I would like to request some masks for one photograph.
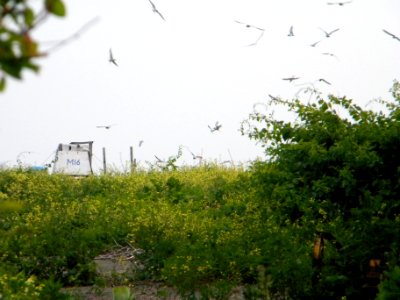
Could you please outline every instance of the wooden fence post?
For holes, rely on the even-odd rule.
[[[133,152],[133,148],[131,145],[130,150],[130,162],[131,172],[133,172],[136,168],[136,159],[134,157]]]
[[[107,171],[106,167],[107,169],[106,164],[106,152],[105,147],[102,148],[103,158],[103,172],[105,175]]]

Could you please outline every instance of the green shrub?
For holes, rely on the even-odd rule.
[[[295,116],[292,120],[278,120],[269,115],[252,114],[245,124],[252,124],[246,135],[264,144],[268,161],[253,165],[253,180],[259,205],[263,209],[266,222],[277,226],[274,235],[266,238],[267,248],[272,249],[277,248],[276,255],[267,265],[267,272],[272,276],[273,288],[282,289],[281,282],[286,283],[286,287],[296,299],[336,299],[343,297],[350,299],[372,299],[376,290],[366,291],[370,259],[382,260],[382,266],[392,267],[389,257],[394,257],[398,249],[400,202],[400,158],[398,154],[400,147],[400,86],[396,81],[393,90],[394,102],[380,101],[386,113],[364,110],[349,99],[330,96],[325,100],[319,97],[305,104],[297,99],[290,101],[275,98],[271,104],[282,105]],[[325,242],[323,259],[310,271],[310,258],[313,242],[316,236],[322,236]],[[279,262],[280,252],[286,256],[281,268],[273,268]],[[309,251],[301,250],[304,245],[309,245]],[[299,270],[294,263],[300,259]],[[285,263],[290,263],[292,267],[285,268]],[[278,244],[281,240],[290,244]],[[301,283],[296,280],[303,276]]]
[[[400,266],[394,266],[392,269],[385,272],[385,277],[387,277],[383,280],[379,286],[379,293],[377,296],[377,300],[391,300],[400,299]]]
[[[71,298],[67,295],[59,292],[61,285],[51,280],[44,281],[40,281],[33,275],[28,277],[21,273],[16,274],[0,272],[0,298],[12,300],[12,299],[19,300],[36,300],[69,299]]]

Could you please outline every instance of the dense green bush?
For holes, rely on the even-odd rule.
[[[327,101],[317,97],[316,101],[304,104],[299,100],[287,101],[275,98],[274,104],[282,105],[295,115],[294,121],[276,120],[270,116],[254,113],[245,124],[254,124],[246,133],[252,138],[264,144],[268,158],[267,162],[254,165],[252,182],[258,187],[258,199],[279,227],[275,236],[289,242],[288,233],[294,242],[281,245],[275,244],[277,258],[281,252],[286,256],[281,268],[273,268],[278,261],[273,259],[268,270],[274,281],[274,287],[282,292],[287,288],[296,299],[338,299],[343,296],[349,299],[363,299],[374,298],[376,289],[369,289],[370,259],[379,260],[381,269],[392,269],[399,264],[400,208],[400,111],[399,85],[396,81],[392,90],[395,102],[380,101],[387,113],[364,110],[349,99],[329,96]],[[315,237],[322,237],[325,243],[323,260],[317,261],[311,273],[309,267],[312,263],[309,250],[301,252],[299,248],[306,245],[311,249]]]

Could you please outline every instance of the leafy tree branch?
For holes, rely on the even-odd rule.
[[[39,66],[35,60],[46,55],[46,53],[39,51],[39,42],[32,37],[32,32],[40,25],[51,15],[63,18],[66,14],[66,9],[63,0],[43,0],[42,5],[40,9],[35,9],[29,0],[0,0],[0,91],[5,90],[7,78],[10,77],[20,80],[22,79],[22,72],[25,70],[30,70],[35,72],[39,72]]]

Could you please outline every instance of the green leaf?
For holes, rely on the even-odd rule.
[[[36,64],[35,64],[30,61],[28,61],[24,63],[23,66],[27,69],[29,69],[33,71],[34,72],[38,73],[40,69],[40,67]]]
[[[34,21],[35,17],[33,10],[29,8],[27,8],[26,10],[25,8],[24,15],[25,22],[26,24],[29,28],[33,26]]]
[[[123,287],[114,287],[113,290],[113,300],[130,300],[134,299],[129,288],[130,287],[121,286]]]
[[[6,85],[6,81],[5,77],[2,77],[0,80],[0,92],[3,92],[5,89]]]
[[[58,16],[62,17],[66,15],[66,9],[64,3],[60,0],[46,0],[45,4],[46,6],[47,11],[57,16]]]
[[[35,57],[39,55],[38,50],[38,44],[32,40],[29,36],[30,35],[24,35],[20,42],[20,50],[22,54],[23,57],[32,58],[30,57]]]
[[[11,60],[3,61],[2,64],[2,70],[9,75],[17,79],[22,79],[21,75],[22,69],[22,67],[21,62],[16,59],[9,59]]]

